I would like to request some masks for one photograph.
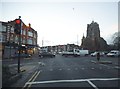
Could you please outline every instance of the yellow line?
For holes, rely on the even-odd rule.
[[[40,71],[39,71],[32,81],[30,82],[34,82],[36,78],[37,78],[40,73]],[[32,84],[28,84],[30,85],[26,88],[29,89],[30,88]]]
[[[29,82],[34,78],[37,73],[37,70],[28,81]],[[27,85],[26,83],[22,89],[24,89]]]

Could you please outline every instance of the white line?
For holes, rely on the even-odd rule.
[[[40,70],[36,75],[32,81],[33,82],[34,82],[36,78],[37,78],[40,73]],[[27,89],[31,87],[32,83],[31,85],[30,83]]]
[[[53,71],[53,69],[50,69],[50,71]]]
[[[55,80],[47,81],[33,82],[28,82],[25,84],[34,84],[47,83],[54,83],[67,82],[78,82],[91,81],[101,81],[114,80],[119,80],[120,78],[93,78],[89,79],[83,79],[69,80]]]
[[[88,83],[93,87],[96,89],[98,89],[97,86],[96,86],[89,80],[88,79]]]
[[[61,70],[63,69],[58,69]]]
[[[120,67],[118,66],[113,67],[119,69],[120,69]]]
[[[86,68],[81,68],[83,70]]]
[[[96,68],[92,68],[90,69],[94,69]]]
[[[78,70],[78,68],[75,68],[75,70]]]
[[[68,70],[70,70],[69,67]]]
[[[28,81],[29,82],[32,80],[37,73],[37,70]],[[22,89],[24,89],[27,85],[28,84],[25,84]]]

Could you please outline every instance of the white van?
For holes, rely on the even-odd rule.
[[[120,55],[120,51],[116,50],[112,50],[106,55],[109,57],[119,57]]]
[[[80,56],[85,56],[89,55],[89,50],[79,50],[80,54]]]

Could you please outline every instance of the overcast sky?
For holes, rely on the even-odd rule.
[[[31,23],[31,27],[37,31],[38,33],[38,43],[41,47],[42,44],[42,40],[44,40],[44,46],[47,45],[55,45],[71,43],[77,44],[80,45],[83,34],[86,36],[87,26],[88,23],[89,25],[92,21],[93,20],[99,24],[100,32],[101,37],[102,37],[106,40],[108,44],[111,43],[112,39],[111,40],[111,35],[118,31],[118,2],[79,2],[75,0],[72,0],[69,2],[65,0],[66,1],[56,2],[54,1],[48,2],[45,0],[46,2],[14,2],[8,2],[8,0],[4,1],[6,2],[1,1],[3,2],[0,4],[2,9],[2,16],[0,19],[2,21],[8,21],[16,19],[18,16],[22,16],[20,17],[27,26],[30,22]]]

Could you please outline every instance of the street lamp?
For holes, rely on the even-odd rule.
[[[7,34],[8,38],[8,42],[9,42],[8,44],[10,48],[10,52],[9,57],[11,60],[11,40],[10,42],[11,39],[11,29],[12,25],[11,27],[9,20],[8,22],[7,27],[7,32],[8,36]]]

